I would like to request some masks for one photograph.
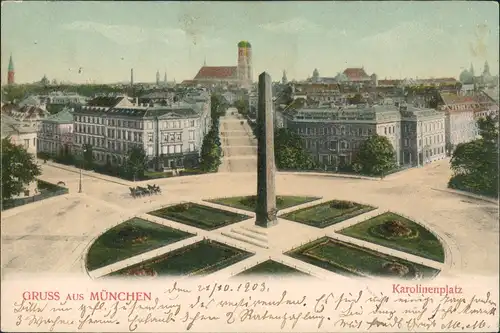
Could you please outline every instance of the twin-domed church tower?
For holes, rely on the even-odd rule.
[[[238,79],[242,85],[248,87],[252,84],[253,80],[252,69],[252,53],[251,44],[247,41],[240,41],[238,44],[238,56],[237,71]]]

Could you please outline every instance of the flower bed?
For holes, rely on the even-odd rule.
[[[348,201],[333,200],[328,202],[323,203],[291,212],[280,216],[282,218],[320,228],[324,228],[354,217],[373,210],[376,208],[371,206],[370,206]]]
[[[193,236],[195,235],[166,226],[138,218],[133,218],[122,223],[106,231],[96,239],[89,249],[86,259],[87,270],[92,270],[109,265],[116,262],[156,249]]]
[[[183,204],[174,205],[150,212],[148,214],[188,225],[206,230],[211,230],[215,229],[245,220],[250,218],[250,216],[235,213],[215,208],[194,203],[181,203]]]
[[[445,252],[440,240],[430,231],[417,223],[395,213],[387,212],[339,231],[341,234],[398,250],[440,262],[444,262],[445,258]]]
[[[349,276],[387,276],[399,278],[412,279],[428,278],[436,276],[439,272],[439,270],[380,253],[354,245],[332,239],[328,237],[323,237],[286,253],[287,255],[325,269],[341,274]]]
[[[174,275],[195,276],[206,275],[232,265],[253,255],[254,254],[211,240],[206,239],[199,242],[189,245],[136,265],[111,273],[110,276],[118,276],[122,275],[133,276],[138,276],[133,272],[148,271],[154,271],[159,276]]]

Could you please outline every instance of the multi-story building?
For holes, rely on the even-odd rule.
[[[401,150],[401,165],[423,165],[446,157],[445,140],[445,118],[443,113],[433,109],[419,108],[405,105],[400,107],[401,117],[401,135],[402,139]]]
[[[397,165],[422,165],[445,157],[444,124],[444,115],[436,110],[428,109],[421,109],[410,106],[401,107],[388,98],[380,105],[368,106],[364,105],[335,108],[322,108],[294,110],[283,115],[286,127],[296,132],[304,139],[305,147],[311,154],[315,160],[324,165],[336,166],[351,163],[363,141],[375,134],[387,137],[394,148]]]
[[[102,163],[121,164],[125,162],[132,147],[137,146],[143,147],[150,162],[150,167],[177,168],[197,166],[203,138],[210,129],[211,124],[210,113],[210,98],[200,94],[199,98],[191,97],[189,103],[181,102],[171,105],[159,107],[134,104],[126,97],[117,98],[113,101],[89,102],[89,105],[76,108],[74,116],[75,125],[74,148],[82,154],[84,144],[91,144],[93,156],[96,163]]]
[[[74,124],[73,109],[65,108],[60,112],[50,116],[43,120],[38,132],[38,140],[37,151],[52,155],[56,155],[63,152],[68,153],[72,151],[74,130]]]
[[[364,106],[330,108],[302,109],[289,112],[284,115],[285,127],[290,129],[297,133],[304,139],[305,147],[311,154],[315,160],[325,165],[337,166],[350,164],[363,141],[375,134],[386,136],[392,144],[395,150],[397,163],[401,163],[400,150],[401,133],[399,109],[393,105],[375,105],[370,107]]]
[[[440,94],[442,102],[439,106],[439,110],[445,113],[445,130],[446,146],[449,154],[457,144],[471,141],[477,138],[478,134],[476,111],[479,110],[480,105],[476,101],[473,96],[461,96],[456,94],[446,93],[442,93]]]
[[[31,105],[16,105],[11,103],[2,105],[2,113],[7,115],[13,118],[19,122],[25,124],[29,124],[30,126],[39,127],[43,119],[47,118],[50,114],[43,106]]]
[[[27,151],[27,152],[36,156],[37,138],[37,127],[32,124],[33,123],[19,121],[9,116],[2,113],[1,116],[1,135],[2,139],[9,138],[13,144],[23,146]],[[35,194],[37,187],[37,182],[35,181],[28,184],[22,194],[16,197],[28,197]]]

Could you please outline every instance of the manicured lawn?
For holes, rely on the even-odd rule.
[[[173,176],[173,173],[171,172],[166,172],[150,171],[146,171],[144,174],[144,179],[155,179],[168,178]]]
[[[320,228],[324,228],[375,209],[375,207],[356,203],[352,203],[352,207],[346,208],[338,208],[332,207],[332,202],[349,203],[345,201],[338,201],[334,200],[291,212],[280,216],[281,218],[301,223]]]
[[[90,248],[86,260],[87,270],[94,270],[131,257],[193,236],[192,234],[138,218],[133,218],[122,223],[110,229],[97,238]]]
[[[240,209],[248,211],[255,212],[256,206],[256,196],[240,196],[238,197],[232,197],[215,199],[207,200],[206,201],[210,202]],[[315,197],[287,196],[276,196],[276,205],[278,210],[281,210],[320,199],[320,198]]]
[[[175,276],[184,275],[206,275],[224,268],[252,256],[254,254],[211,240],[202,240],[202,241],[186,246],[140,264],[134,265],[110,274],[111,276],[135,275],[141,271],[147,271],[151,274],[159,276],[164,276],[171,275]]]
[[[365,275],[374,276],[383,276],[382,269],[385,264],[393,262],[403,265],[409,268],[409,273],[403,278],[415,278],[417,273],[426,278],[433,277],[437,275],[440,271],[435,269],[390,256],[332,239],[328,237],[324,237],[286,253],[287,255],[333,272],[349,276],[361,276]]]
[[[424,227],[412,221],[393,213],[388,212],[359,223],[350,227],[341,230],[340,233],[344,235],[360,239],[377,244],[423,257],[441,262],[444,262],[445,256],[443,247],[439,239]],[[384,223],[395,220],[399,221],[416,232],[417,236],[412,238],[398,237],[385,238],[378,233],[374,232],[374,228],[380,227]]]
[[[268,275],[270,276],[283,275],[294,276],[292,275],[305,276],[309,276],[308,274],[286,265],[272,260],[267,260],[252,267],[236,275],[237,276],[260,275]]]
[[[235,213],[215,208],[193,203],[185,203],[167,207],[149,213],[147,214],[167,219],[206,230],[211,230],[215,229],[245,220],[250,218],[250,216]]]

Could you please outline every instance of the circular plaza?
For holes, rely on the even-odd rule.
[[[266,229],[254,226],[255,215],[252,210],[256,188],[256,174],[252,172],[229,172],[155,180],[155,184],[161,187],[163,193],[135,198],[130,196],[129,187],[148,184],[133,183],[89,172],[83,174],[83,193],[78,193],[78,169],[44,164],[42,179],[54,183],[64,181],[70,190],[69,194],[4,211],[2,217],[2,277],[17,273],[73,273],[98,278],[114,275],[150,276],[160,274],[222,278],[249,273],[290,272],[325,279],[335,275],[386,275],[413,278],[452,275],[459,273],[493,275],[498,271],[498,206],[493,203],[445,192],[449,172],[448,161],[444,160],[430,165],[390,176],[382,180],[303,173],[276,173],[276,184],[279,210],[277,226]],[[350,258],[361,258],[357,261],[377,262],[377,266],[367,268]],[[161,262],[169,259],[168,270],[162,269]],[[316,255],[327,252],[332,254],[327,258]],[[426,240],[426,246],[414,246]]]

